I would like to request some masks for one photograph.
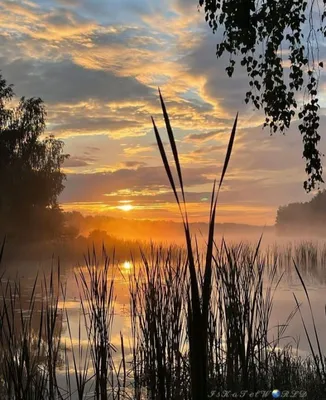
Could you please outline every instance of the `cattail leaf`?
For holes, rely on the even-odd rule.
[[[172,188],[177,202],[180,208],[180,203],[177,192],[173,177],[171,171],[166,154],[163,144],[154,120],[153,117],[151,117],[157,142],[161,156],[164,165],[170,184]]]
[[[298,268],[295,262],[295,260],[293,260],[294,266],[302,285],[304,289],[305,295],[307,299],[310,311],[311,318],[313,323],[313,327],[316,341],[319,355],[319,360],[322,368],[323,376],[324,377],[326,377],[325,364],[325,360],[321,350],[321,347],[319,337],[317,331],[314,315],[310,299],[306,286]]]
[[[0,252],[0,264],[1,262],[3,257],[5,244],[6,240],[6,235],[3,240]]]
[[[160,89],[159,90],[159,94],[164,118],[167,131],[172,151],[177,171],[179,179],[184,205],[185,203],[185,198],[183,181],[182,176],[181,168],[179,160],[178,153],[176,145],[172,128],[170,122],[169,118],[163,98]]]
[[[226,155],[222,172],[219,184],[219,188],[220,188],[223,182],[225,174],[227,170],[228,166],[232,151],[234,141],[235,137],[237,124],[238,118],[238,112],[237,114],[234,123],[231,133],[229,141]]]
[[[202,292],[203,300],[203,313],[207,317],[203,319],[207,322],[209,302],[211,289],[212,261],[213,250],[214,244],[214,237],[215,219],[218,196],[220,189],[224,179],[225,174],[227,170],[232,151],[236,130],[238,117],[238,113],[237,113],[230,136],[226,155],[221,176],[219,184],[218,191],[215,198],[214,205],[212,205],[215,194],[215,180],[214,183],[211,201],[211,203],[209,229],[206,254],[206,260],[204,277],[203,294]]]

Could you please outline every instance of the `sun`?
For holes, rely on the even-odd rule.
[[[118,206],[117,207],[118,209],[126,212],[130,211],[134,209],[134,206],[130,204],[126,204]]]
[[[127,271],[130,271],[132,268],[132,263],[129,261],[125,261],[123,264],[123,269]]]

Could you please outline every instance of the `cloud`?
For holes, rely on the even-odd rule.
[[[133,147],[125,147],[123,151],[124,151],[125,154],[130,155],[136,155],[141,153],[145,153],[152,152],[154,148],[154,146],[143,146],[137,145]]]
[[[126,118],[127,108],[120,111],[125,113],[123,118],[110,118],[107,125],[103,127],[103,114],[108,110],[102,109],[102,117],[90,118],[87,124],[82,123],[85,118],[71,112],[73,123],[57,118],[55,127],[61,138],[78,134],[86,134],[91,131],[97,134],[108,133],[114,130],[113,125],[119,126],[117,130],[122,131],[116,136],[139,136],[149,129],[149,116],[160,112],[156,94],[156,87],[163,80],[162,88],[175,128],[196,130],[213,129],[219,127],[221,116],[212,116],[213,103],[211,99],[201,97],[200,91],[203,84],[194,73],[189,73],[189,66],[185,63],[176,62],[176,57],[182,58],[183,51],[171,45],[171,28],[167,36],[157,28],[132,24],[109,25],[97,24],[95,28],[82,34],[75,35],[73,39],[54,43],[49,56],[56,57],[56,60],[40,61],[22,58],[9,65],[5,72],[11,81],[15,82],[21,94],[35,93],[41,81],[41,89],[36,92],[48,103],[55,104],[61,102],[74,104],[95,99],[102,102],[122,102],[121,97],[143,100],[143,108],[139,109],[135,119]],[[46,14],[51,24],[63,25],[70,17],[78,21],[79,15],[59,9],[55,12]],[[189,44],[190,26],[182,22],[182,14],[169,20],[174,35],[179,36],[183,32],[189,34],[187,39],[180,40]],[[27,41],[28,45],[21,49],[31,57],[32,53],[29,47],[35,47],[36,40]],[[192,44],[186,52],[192,52]],[[43,51],[50,47],[46,44]],[[22,73],[26,80],[21,78]]]
[[[89,165],[93,164],[96,159],[95,157],[87,156],[83,155],[85,156],[71,156],[67,159],[65,160],[64,165],[65,168],[72,168],[89,166]]]
[[[235,71],[231,79],[228,77],[225,69],[228,65],[229,61],[227,57],[217,59],[216,54],[216,45],[219,40],[218,34],[214,35],[207,33],[201,37],[197,45],[181,60],[188,66],[188,73],[198,78],[200,77],[204,78],[205,82],[202,88],[202,96],[209,101],[214,103],[217,109],[221,111],[224,116],[230,117],[240,110],[247,111],[249,106],[244,103],[245,94],[249,89],[247,73],[243,68],[239,67]]]
[[[56,62],[36,62],[18,59],[7,65],[6,60],[1,59],[2,69],[6,79],[10,82],[14,82],[17,90],[27,96],[32,97],[41,97],[46,103],[72,103],[90,99],[99,99],[103,101],[115,101],[133,99],[138,99],[151,94],[151,90],[147,87],[141,84],[131,77],[119,77],[110,72],[87,69],[75,64],[69,60],[64,60]]]
[[[121,168],[132,169],[137,169],[143,167],[145,167],[147,164],[145,162],[133,161],[125,161],[120,164]]]
[[[94,117],[90,113],[88,117],[74,118],[69,118],[69,120],[58,123],[54,115],[50,116],[53,123],[51,126],[51,131],[56,134],[56,136],[63,138],[71,136],[88,135],[90,134],[95,135],[101,135],[105,134],[114,138],[121,138],[127,136],[137,136],[143,134],[144,125],[140,121],[132,120],[123,120],[119,118],[110,117],[104,117],[100,118]],[[102,112],[108,112],[105,108]]]
[[[199,3],[193,0],[177,0],[174,2],[176,9],[178,9],[184,14],[189,13],[190,9],[192,11],[197,10],[198,4]]]
[[[213,145],[211,146],[207,146],[198,148],[193,151],[194,154],[197,155],[206,155],[211,153],[218,152],[222,151],[225,152],[225,146],[223,145]]]
[[[114,137],[135,136],[143,135],[150,126],[150,117],[145,105],[153,98],[153,90],[142,84],[132,77],[120,77],[111,72],[105,71],[91,70],[75,64],[69,60],[64,60],[55,62],[18,59],[9,62],[2,57],[2,73],[8,83],[14,82],[17,95],[23,95],[27,97],[40,97],[45,101],[48,111],[49,131],[60,137],[74,136],[84,134],[107,134]]]
[[[57,7],[50,10],[40,7],[33,3],[26,2],[22,3],[15,1],[4,0],[0,6],[1,15],[0,20],[3,28],[14,29],[25,35],[36,40],[55,41],[60,41],[93,31],[97,25],[95,21],[81,16],[75,12],[64,8]]]
[[[89,154],[93,154],[92,153],[100,151],[100,148],[95,146],[87,146],[86,149],[88,150],[83,153],[87,155]]]
[[[185,141],[192,142],[205,142],[203,141],[211,140],[217,137],[219,133],[223,132],[224,131],[223,129],[219,129],[219,130],[203,133],[190,134],[185,137]]]
[[[70,6],[73,7],[79,5],[81,1],[79,0],[56,0],[57,2],[66,6]]]
[[[111,172],[82,174],[67,174],[67,179],[66,188],[61,196],[61,201],[65,202],[80,201],[95,201],[103,198],[104,194],[112,192],[116,192],[123,189],[140,190],[143,188],[150,188],[169,187],[168,179],[165,172],[164,167],[140,167],[136,169],[119,169]],[[208,168],[184,168],[184,179],[187,186],[193,186],[211,182],[204,174],[212,170]]]

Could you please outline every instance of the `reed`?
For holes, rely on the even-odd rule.
[[[79,279],[76,279],[82,298],[81,302],[88,339],[91,344],[90,352],[94,371],[95,399],[108,400],[108,386],[112,379],[113,361],[112,352],[116,350],[111,344],[110,336],[112,327],[114,312],[114,303],[113,276],[110,277],[111,269],[111,261],[103,250],[103,262],[101,263],[97,260],[95,249],[92,254],[88,253],[88,257],[85,257],[86,272],[82,269],[79,270]]]
[[[104,256],[104,262],[98,261],[95,255],[87,258],[87,266],[76,271],[76,279],[80,287],[80,311],[78,337],[73,337],[68,311],[65,307],[66,288],[52,269],[50,276],[35,279],[28,299],[18,279],[12,282],[1,279],[0,380],[1,399],[79,399],[87,398],[100,399],[194,399],[191,377],[191,357],[189,321],[189,293],[191,289],[188,255],[182,250],[168,249],[152,246],[150,254],[142,254],[142,267],[130,277],[132,339],[132,360],[127,359],[123,337],[121,335],[121,353],[117,361],[113,358],[118,350],[109,343],[114,314],[114,266]],[[286,329],[296,309],[278,330],[275,337],[271,336],[270,318],[274,293],[281,278],[276,275],[276,265],[273,270],[268,269],[260,250],[242,245],[228,246],[224,241],[220,247],[214,246],[212,266],[212,286],[207,323],[207,398],[219,398],[224,390],[243,391],[271,390],[276,387],[284,390],[294,387],[298,390],[309,390],[309,399],[321,399],[325,386],[324,358],[320,343],[316,353],[312,345],[312,356],[302,359],[286,336]],[[194,255],[197,281],[203,285],[205,258],[197,249]],[[86,325],[86,344],[81,330]],[[268,285],[264,279],[265,274],[269,275]],[[67,330],[64,338],[64,325]],[[281,343],[285,339],[290,343]]]
[[[272,391],[275,387],[284,390],[295,389],[305,391],[309,385],[312,394],[322,393],[323,385],[313,358],[309,357],[305,358],[300,357],[294,339],[286,335],[286,330],[297,311],[296,306],[283,325],[272,327],[270,320],[275,292],[282,277],[276,275],[277,266],[272,270],[268,269],[258,249],[239,245],[230,247],[223,242],[223,246],[214,252],[211,301],[209,312],[207,358],[208,373],[207,378],[208,398],[218,398],[228,390],[239,394],[245,392]],[[163,399],[193,399],[191,376],[190,332],[187,324],[190,283],[190,276],[187,266],[187,258],[173,256],[168,252],[162,252],[157,248],[151,256],[144,257],[141,271],[131,279],[131,309],[134,337],[134,357],[132,369],[137,373],[135,397],[154,400]],[[204,258],[199,253],[195,256],[197,280],[202,282],[203,276],[200,270]],[[268,282],[263,278],[268,274]]]
[[[207,354],[209,310],[211,291],[212,259],[214,244],[214,234],[216,210],[218,198],[231,155],[236,132],[238,116],[236,116],[231,133],[224,163],[217,189],[215,180],[213,187],[211,199],[209,222],[209,231],[206,246],[206,252],[204,273],[202,282],[198,281],[195,265],[195,252],[193,248],[184,187],[180,162],[173,132],[168,114],[161,92],[159,91],[160,98],[163,115],[175,166],[181,194],[177,192],[177,185],[176,185],[163,143],[153,118],[152,121],[157,142],[161,157],[182,218],[186,243],[187,255],[188,259],[187,264],[190,276],[190,283],[189,298],[187,303],[189,339],[191,379],[192,395],[194,399],[206,399],[208,395],[207,388]]]
[[[189,378],[188,361],[186,354],[186,321],[184,309],[185,305],[186,277],[186,260],[181,252],[174,258],[171,251],[163,252],[161,248],[153,249],[150,256],[143,255],[142,267],[138,274],[133,276],[131,280],[131,310],[133,327],[134,349],[133,369],[137,372],[137,393],[141,393],[144,387],[147,399],[157,399],[159,394],[159,399],[189,399],[188,386]]]

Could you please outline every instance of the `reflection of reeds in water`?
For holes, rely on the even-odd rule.
[[[294,242],[289,242],[284,245],[277,244],[267,247],[264,253],[264,257],[268,265],[272,267],[276,264],[277,266],[277,272],[283,273],[290,279],[297,278],[297,274],[293,262],[294,261],[298,269],[308,283],[310,280],[315,283],[322,284],[326,284],[326,243],[322,243],[315,241],[306,241]]]
[[[58,307],[59,296],[55,286],[53,273],[51,271],[49,284],[44,278],[41,289],[42,296],[40,304],[36,294],[38,278],[36,278],[28,300],[24,296],[19,281],[11,282],[1,280],[1,300],[0,318],[1,322],[0,337],[0,344],[1,362],[0,374],[2,378],[2,389],[5,393],[3,398],[14,399],[40,399],[47,398],[51,400],[57,398],[58,389],[57,378],[57,369],[62,361],[60,350],[60,342],[62,323],[62,314]]]

